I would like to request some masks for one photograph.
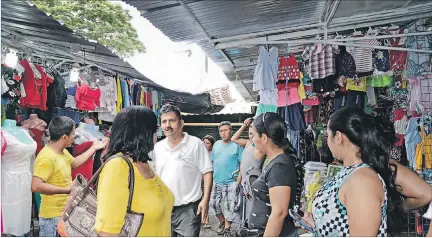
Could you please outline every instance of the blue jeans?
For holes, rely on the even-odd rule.
[[[53,218],[39,218],[39,236],[42,237],[56,237],[57,231],[57,226],[60,220],[60,217],[55,217]]]

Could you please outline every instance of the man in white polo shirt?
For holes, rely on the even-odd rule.
[[[172,214],[172,228],[173,236],[191,237],[199,237],[201,222],[205,222],[208,215],[208,207],[213,180],[213,167],[207,151],[204,145],[200,139],[183,132],[184,121],[182,120],[181,113],[178,107],[167,104],[162,107],[161,112],[161,125],[166,138],[155,145],[155,152],[154,167],[158,175],[174,194],[175,199],[174,208]],[[201,186],[202,178],[204,178],[204,194],[202,194]]]

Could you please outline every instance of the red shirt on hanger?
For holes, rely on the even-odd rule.
[[[95,110],[96,106],[100,107],[100,99],[101,93],[99,88],[95,89],[90,88],[86,83],[82,82],[81,81],[81,86],[79,83],[77,86],[76,95],[75,93],[76,108],[80,110],[91,111]]]
[[[24,67],[25,71],[23,74],[22,80],[24,88],[25,93],[22,97],[20,101],[20,107],[36,108],[45,111],[47,110],[46,101],[47,103],[47,89],[50,84],[53,83],[53,79],[47,76],[44,71],[42,66],[39,65],[35,67],[41,75],[41,79],[35,78],[33,69],[32,68],[27,60],[21,60],[20,64]]]

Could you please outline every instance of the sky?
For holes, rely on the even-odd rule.
[[[111,1],[112,3],[121,5],[124,9],[128,10],[132,17],[131,24],[136,28],[139,39],[143,43],[146,48],[146,53],[141,53],[126,59],[131,65],[144,75],[153,81],[165,87],[173,90],[187,92],[195,94],[212,89],[220,88],[229,84],[232,98],[237,102],[245,101],[244,100],[219,67],[209,58],[208,73],[206,76],[203,69],[204,59],[204,53],[198,45],[194,43],[190,44],[173,42],[158,29],[151,24],[148,20],[141,16],[137,9],[121,1]]]

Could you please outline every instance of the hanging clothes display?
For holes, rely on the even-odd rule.
[[[370,45],[371,47],[372,48],[354,47],[350,47],[352,46],[347,47],[347,51],[352,55],[355,61],[357,74],[359,74],[363,73],[363,75],[358,75],[359,77],[372,75],[373,71],[374,71],[373,62],[373,53],[374,49],[373,46],[379,46],[380,42],[374,39],[370,40],[364,40],[356,41],[356,43],[364,45]],[[355,43],[351,41],[350,41],[346,43]],[[355,37],[361,37],[361,35],[359,35]]]
[[[2,83],[2,97],[6,99],[15,100],[17,101],[20,100],[22,87],[22,73],[25,72],[23,68],[21,73],[17,70],[11,68],[4,65],[2,65],[1,69],[2,79],[1,77]]]
[[[426,132],[424,126],[420,126],[420,130],[421,142],[416,146],[415,163],[415,168],[418,170],[428,169],[432,169],[432,134],[426,134]],[[428,132],[431,133],[431,131]]]
[[[303,52],[302,56],[303,60],[309,62],[308,67],[308,74],[311,78],[315,80],[325,79],[325,78],[336,74],[336,64],[335,62],[336,56],[339,52],[339,50],[336,46],[330,45],[316,44],[307,46]]]
[[[47,110],[47,94],[48,86],[53,82],[53,78],[47,76],[44,71],[43,67],[39,65],[37,66],[25,60],[20,61],[20,63],[25,69],[22,79],[23,84],[23,88],[25,92],[25,96],[23,93],[20,102],[20,107],[36,108],[45,111]]]
[[[78,110],[92,111],[96,109],[96,105],[98,108],[100,105],[100,98],[101,92],[99,88],[91,88],[84,82],[79,82],[77,86],[77,88],[75,96],[76,106]]]
[[[79,167],[75,169],[72,169],[72,180],[74,180],[78,174],[80,174],[88,181],[90,180],[93,174],[93,166],[94,162],[93,158],[90,158],[83,164]],[[81,144],[75,144],[73,147],[73,155],[75,158],[79,156],[85,152],[89,149],[90,149],[93,144],[93,142],[92,141],[88,141]]]
[[[409,52],[405,51],[389,50],[390,54],[389,58],[390,64],[390,69],[394,71],[403,71],[407,69],[407,61],[408,53]],[[405,37],[393,37],[395,38],[390,38],[388,41],[389,46],[394,47],[404,47],[405,45]],[[396,35],[405,33],[405,29],[403,28],[393,30],[389,30],[389,34]]]
[[[120,78],[117,74],[116,78],[117,94],[116,112],[117,115],[120,111],[121,111],[123,103],[122,88],[120,80]]]
[[[5,233],[17,236],[22,236],[30,231],[32,198],[31,189],[32,174],[30,170],[31,162],[34,158],[37,145],[28,132],[15,126],[10,126],[14,128],[2,128],[2,132],[4,137],[7,142],[7,146],[2,157],[1,175],[2,177],[1,189],[2,193],[1,202],[3,216],[4,230]]]
[[[287,123],[287,124],[290,129],[291,130],[295,131],[299,131],[305,129],[306,125],[304,116],[303,107],[300,102],[298,103],[287,106],[277,108],[277,113],[283,117]]]
[[[276,90],[262,90],[260,91],[259,92],[260,98],[260,102],[259,104],[256,112],[256,116],[257,116],[266,112],[277,112],[278,106],[277,95]]]
[[[266,90],[276,90],[276,85],[275,85],[277,77],[278,71],[278,48],[273,46],[267,51],[264,46],[259,46],[259,52],[258,61],[255,69],[253,81],[253,91]]]
[[[94,111],[98,112],[98,116],[99,120],[102,120],[111,122],[113,121],[116,114],[117,92],[117,86],[114,78],[106,76],[100,76],[99,79],[99,88],[101,93],[100,98],[100,107]]]

